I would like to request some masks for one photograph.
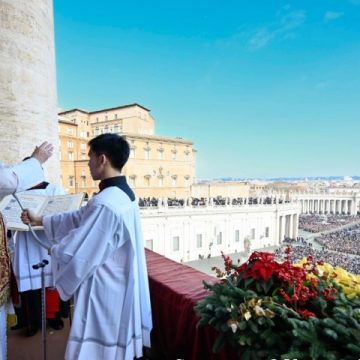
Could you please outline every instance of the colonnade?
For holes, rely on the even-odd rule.
[[[278,221],[278,230],[276,236],[276,237],[279,241],[279,243],[282,241],[286,238],[295,238],[298,236],[298,232],[299,220],[298,214],[290,214],[286,215],[283,215],[279,216]]]
[[[354,200],[344,199],[306,199],[300,200],[301,208],[301,213],[308,214],[308,213],[327,214],[335,214],[352,215],[356,215],[357,211],[356,203]]]
[[[342,197],[335,197],[330,195],[325,198],[324,196],[320,197],[316,197],[299,199],[298,200],[301,206],[301,214],[330,214],[337,215],[356,215],[358,211],[359,201],[356,196]]]

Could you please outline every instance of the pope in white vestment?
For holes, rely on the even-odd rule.
[[[142,356],[142,346],[150,347],[150,333],[152,326],[148,279],[138,206],[135,197],[127,184],[124,175],[102,180],[100,185],[101,191],[89,201],[87,205],[76,211],[59,214],[44,216],[42,220],[51,250],[53,274],[56,286],[62,299],[67,300],[74,295],[75,307],[74,316],[66,351],[65,358],[69,360],[79,359],[94,360],[131,359]]]
[[[52,145],[45,142],[43,144],[36,148],[32,155],[33,157],[14,166],[6,166],[0,163],[0,200],[5,196],[17,191],[21,191],[31,187],[42,181],[44,176],[41,164],[47,160],[51,156],[53,149]],[[4,360],[7,358],[6,339],[6,322],[7,304],[9,300],[10,268],[9,257],[7,249],[6,236],[5,229],[0,229],[3,233],[1,237],[2,241],[0,245],[0,264],[1,268],[0,291],[0,360]]]

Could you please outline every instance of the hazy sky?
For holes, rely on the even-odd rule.
[[[360,175],[360,0],[307,0],[289,2],[272,0],[216,0],[198,1],[102,0],[54,0],[59,107],[66,109],[78,107],[89,111],[137,102],[150,109],[156,121],[156,134],[184,138],[193,141],[197,150],[197,178],[203,178],[345,175]]]

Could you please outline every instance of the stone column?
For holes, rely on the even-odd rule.
[[[289,215],[289,235],[288,233],[289,238],[294,238],[293,231],[293,215]]]
[[[295,240],[298,236],[298,229],[299,225],[298,220],[299,222],[298,217],[298,216],[299,215],[296,214],[292,215],[293,219],[293,238],[295,238]]]
[[[26,156],[30,155],[35,146],[46,140],[52,143],[55,149],[53,157],[45,164],[46,176],[51,182],[59,182],[59,142],[57,112],[54,42],[53,7],[52,0],[0,0],[0,120],[1,150],[0,161],[6,163],[14,163],[19,162]]]

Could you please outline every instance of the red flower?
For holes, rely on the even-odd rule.
[[[307,318],[312,317],[316,317],[316,316],[313,312],[306,310],[308,309],[304,309],[302,310],[298,310],[298,312],[302,317]]]

